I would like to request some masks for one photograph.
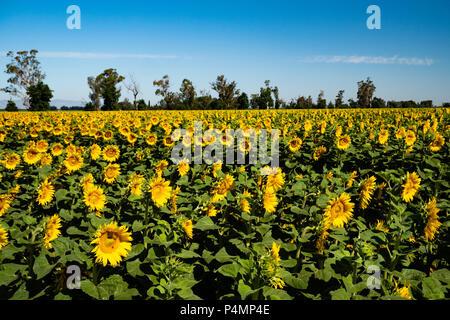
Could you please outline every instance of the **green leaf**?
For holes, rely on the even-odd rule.
[[[350,295],[344,288],[340,288],[340,289],[332,291],[330,291],[331,296],[332,300],[348,300],[350,299]]]
[[[25,265],[16,264],[12,263],[8,263],[10,264],[1,264],[0,267],[0,286],[6,285],[4,286],[6,286],[10,284],[12,282],[17,279],[18,275],[16,273],[19,271],[24,271],[28,267]]]
[[[26,288],[26,283],[23,283],[10,299],[11,300],[28,300],[29,298],[29,293]]]
[[[194,228],[203,231],[217,229],[218,229],[218,226],[214,224],[214,223],[210,217],[206,216],[199,219],[199,220],[194,226]]]
[[[436,279],[448,285],[450,284],[450,271],[447,269],[445,268],[434,271],[431,275],[431,277]]]
[[[218,272],[227,277],[235,278],[237,275],[240,268],[240,266],[236,263],[231,263],[222,266],[217,270]]]
[[[233,257],[228,254],[225,248],[226,247],[223,247],[216,253],[215,258],[219,263],[223,263],[232,261]]]
[[[128,261],[126,264],[127,270],[130,275],[134,277],[138,276],[142,276],[146,275],[140,270],[140,267],[141,263],[139,259],[137,259],[133,261]]]
[[[58,293],[54,298],[54,300],[72,300],[72,298],[70,296],[62,294],[63,293]]]
[[[67,234],[72,235],[79,235],[86,236],[86,232],[84,232],[80,230],[74,226],[71,226],[66,230]]]
[[[36,258],[33,266],[33,270],[36,275],[38,280],[44,277],[49,273],[50,273],[56,264],[52,265],[49,264],[45,256],[45,255],[42,254]]]
[[[176,254],[176,256],[184,259],[195,258],[199,257],[201,256],[193,251],[182,249],[182,251],[180,253]]]
[[[133,232],[138,232],[144,229],[145,228],[142,221],[138,220],[135,220],[132,225],[132,228]]]
[[[250,295],[260,290],[258,289],[254,290],[249,286],[244,283],[242,279],[240,279],[238,285],[238,291],[240,295],[242,300],[244,300]]]
[[[80,283],[81,290],[85,293],[97,300],[100,298],[98,290],[96,286],[89,280],[82,280]]]
[[[289,276],[283,276],[283,278],[285,282],[287,285],[296,289],[303,290],[307,289],[309,280],[309,276],[301,276],[298,278],[291,275]]]
[[[442,289],[443,289],[440,282],[436,279],[431,277],[428,277],[423,280],[422,284],[423,292],[424,297],[426,298],[435,300],[436,299],[444,299],[445,295]]]
[[[54,195],[55,197],[55,198],[57,205],[60,201],[68,199],[67,195],[69,192],[68,190],[64,189],[60,189],[56,191]]]

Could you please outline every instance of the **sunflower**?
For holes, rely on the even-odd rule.
[[[3,163],[6,169],[10,170],[14,170],[16,166],[20,163],[20,159],[21,160],[19,155],[15,153],[11,153],[13,154],[7,156]]]
[[[251,198],[253,196],[248,192],[247,188],[243,193],[243,197],[241,198],[240,205],[241,212],[250,213],[250,204],[247,198]]]
[[[445,138],[441,135],[438,133],[436,133],[435,139],[430,143],[429,147],[432,152],[438,152],[444,144],[445,142]]]
[[[188,238],[192,239],[193,237],[193,225],[191,220],[189,219],[183,222],[182,226]]]
[[[212,217],[216,216],[218,212],[214,205],[211,203],[210,202],[204,210],[206,211],[207,216]]]
[[[118,147],[114,145],[110,145],[108,146],[107,146],[103,149],[102,154],[104,160],[109,162],[113,162],[117,160],[118,159],[120,155],[120,151]]]
[[[337,140],[337,148],[341,150],[345,150],[348,149],[351,143],[351,140],[349,135],[343,135],[345,136],[340,136]]]
[[[110,164],[104,168],[104,181],[105,181],[109,184],[113,183],[118,175],[122,174],[121,173],[119,164]]]
[[[164,136],[163,142],[164,146],[168,147],[172,147],[175,143],[174,139],[173,141],[171,137],[172,136],[166,136],[165,138]]]
[[[427,242],[434,239],[436,232],[437,234],[437,230],[442,224],[442,223],[438,221],[438,212],[441,210],[436,207],[436,198],[433,198],[428,202],[427,207],[427,213],[428,219],[427,224],[424,231],[425,235],[425,239]]]
[[[52,155],[56,157],[57,156],[61,155],[63,153],[64,149],[63,145],[60,143],[56,143],[50,148]]]
[[[43,153],[40,162],[40,164],[41,162],[40,167],[42,167],[46,165],[51,165],[53,161],[53,159],[51,155],[52,154],[47,153]]]
[[[411,299],[411,296],[409,292],[409,287],[411,286],[405,286],[399,287],[397,282],[394,280],[395,287],[394,289],[394,293],[399,296],[407,299]]]
[[[289,150],[292,152],[297,152],[300,148],[302,144],[302,140],[299,138],[294,138],[289,141]]]
[[[106,201],[106,197],[102,188],[91,184],[84,190],[84,200],[83,198],[84,203],[88,206],[91,211],[100,211],[104,208]]]
[[[117,222],[112,222],[99,227],[94,235],[95,239],[89,244],[95,244],[96,246],[92,251],[96,256],[95,263],[102,263],[104,267],[109,263],[114,267],[122,261],[122,257],[127,257],[132,248],[131,241],[132,241],[131,232],[128,232],[128,227],[124,226],[118,227]]]
[[[189,161],[187,159],[183,159],[178,165],[178,171],[180,176],[184,176],[185,175],[189,172],[190,168]]]
[[[405,184],[403,185],[402,198],[405,202],[409,202],[412,201],[413,197],[418,193],[420,187],[421,177],[420,179],[414,171],[411,175],[408,171],[407,176]]]
[[[181,191],[181,189],[178,185],[172,192],[171,196],[170,197],[171,211],[175,213],[178,211],[177,202],[178,195]]]
[[[129,186],[131,194],[138,195],[138,196],[142,195],[142,187],[145,180],[143,176],[139,174],[134,173],[130,178],[129,181]]]
[[[348,188],[352,186],[354,182],[357,177],[357,171],[353,171],[350,176],[349,180],[347,181],[346,186]]]
[[[263,205],[266,211],[270,213],[272,213],[276,211],[276,207],[278,204],[278,202],[274,189],[269,187],[270,188],[266,188],[266,189],[263,196]]]
[[[64,165],[67,169],[69,173],[69,174],[78,170],[82,168],[83,164],[83,159],[81,155],[77,153],[69,153],[66,158],[63,162]]]
[[[3,228],[2,228],[0,224],[0,249],[1,249],[8,244],[8,235],[7,231]]]
[[[316,243],[316,247],[319,252],[323,252],[324,249],[325,251],[325,243],[329,234],[328,231],[329,226],[325,225],[322,227],[322,231],[320,234],[319,238],[318,238]]]
[[[279,253],[281,246],[282,245],[278,245],[274,242],[273,241],[272,246],[270,253],[270,257],[274,260],[274,262],[278,264],[280,260]]]
[[[275,289],[280,289],[280,290],[284,288],[285,287],[285,283],[281,278],[277,277],[271,277],[269,281],[271,286]]]
[[[43,153],[47,151],[49,145],[47,141],[45,140],[41,140],[36,143],[36,148],[39,152]]]
[[[275,191],[277,191],[281,189],[285,182],[285,175],[282,171],[281,168],[271,168],[273,169],[269,169],[267,179],[267,187],[271,188]]]
[[[380,220],[377,220],[377,225],[375,227],[376,230],[379,230],[386,233],[390,230],[389,229],[384,227],[384,221]]]
[[[374,176],[370,176],[372,177],[367,178],[363,185],[362,189],[360,193],[360,207],[365,210],[368,206],[372,197],[374,190],[376,186],[376,182],[375,184],[376,179]]]
[[[50,242],[56,239],[61,233],[59,229],[61,228],[61,221],[60,217],[56,214],[49,218],[47,219],[44,240],[44,246],[49,249],[52,248],[52,244]]]
[[[114,136],[113,132],[110,130],[106,130],[103,134],[103,138],[106,142],[107,141],[111,140]]]
[[[41,154],[37,149],[36,147],[30,146],[30,147],[26,149],[22,157],[26,163],[32,165],[36,163],[40,160],[41,156]]]
[[[219,160],[217,162],[213,164],[213,175],[216,179],[217,177],[217,171],[221,170],[222,168],[222,162],[223,161]]]
[[[51,202],[55,192],[53,184],[46,179],[45,180],[41,185],[38,191],[38,196],[36,201],[42,206],[43,206]]]
[[[415,143],[416,139],[416,135],[415,135],[414,131],[410,130],[408,130],[405,135],[405,142],[407,146],[411,146]]]
[[[127,140],[130,144],[134,144],[137,141],[138,135],[134,134],[136,133],[130,132],[128,136],[127,135]]]
[[[90,149],[90,153],[91,159],[95,161],[96,160],[99,158],[102,152],[101,147],[99,145],[95,144],[93,144]]]
[[[378,140],[381,145],[382,143],[382,145],[387,143],[389,136],[389,131],[386,129],[381,129],[380,132]]]
[[[326,151],[327,150],[325,146],[318,146],[320,147],[316,147],[314,151],[313,157],[314,161],[318,161],[323,155]]]
[[[151,194],[151,197],[153,201],[157,207],[162,207],[166,204],[170,197],[172,191],[172,187],[170,186],[170,182],[165,180],[165,179],[160,176],[157,177],[152,179],[149,183],[150,190]]]
[[[166,160],[162,160],[156,165],[155,170],[158,176],[161,176],[164,170],[167,169],[168,165],[168,162]]]
[[[228,174],[226,174],[224,178],[215,186],[211,192],[213,196],[211,200],[211,202],[219,202],[223,200],[226,196],[229,190],[230,191],[234,186],[234,177]]]
[[[152,146],[156,144],[157,140],[157,136],[154,134],[149,134],[147,138],[145,140],[148,145]]]
[[[329,205],[325,208],[324,218],[326,222],[326,225],[335,226],[333,227],[341,228],[352,218],[354,205],[351,201],[350,197],[347,193],[343,193],[337,198],[329,200]]]
[[[92,174],[93,173],[87,173],[89,174],[85,175],[81,181],[81,185],[83,190],[86,190],[93,185],[95,181],[94,182],[94,178]]]

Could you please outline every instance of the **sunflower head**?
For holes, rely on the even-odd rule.
[[[7,231],[3,228],[2,228],[0,224],[0,250],[5,246],[8,244],[8,235]]]
[[[106,197],[104,193],[102,188],[94,185],[90,183],[84,191],[84,200],[83,198],[84,203],[88,206],[91,211],[100,211],[104,208],[106,201]]]
[[[411,173],[407,172],[407,176],[405,184],[403,185],[402,198],[405,202],[409,202],[412,201],[413,197],[418,193],[420,186],[421,179],[415,172]]]
[[[337,142],[337,148],[341,150],[345,150],[348,149],[351,143],[351,140],[349,135],[345,135],[338,137]]]
[[[117,222],[111,222],[100,227],[94,235],[95,239],[91,243],[97,246],[91,251],[94,252],[96,256],[95,263],[102,263],[105,267],[109,262],[114,267],[120,263],[123,257],[127,257],[131,248],[131,240],[132,242],[131,232],[128,232],[128,227],[124,226],[118,227]]]
[[[120,155],[120,151],[118,147],[114,145],[109,145],[104,148],[102,153],[103,157],[104,160],[108,162],[112,162],[116,161],[119,157]]]
[[[150,180],[149,185],[152,200],[157,207],[162,207],[166,204],[170,197],[171,196],[172,188],[170,185],[170,182],[159,176],[157,176],[157,177]]]
[[[350,197],[347,193],[343,193],[337,198],[331,199],[328,205],[325,210],[324,216],[327,225],[333,226],[339,228],[343,227],[348,221],[352,218],[354,205],[351,201]]]
[[[44,246],[49,249],[52,248],[52,244],[50,242],[56,239],[61,233],[59,229],[61,228],[61,220],[59,216],[55,214],[51,217],[47,219],[46,224],[44,239]]]

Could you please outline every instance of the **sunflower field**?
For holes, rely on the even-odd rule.
[[[237,299],[293,299],[446,299],[450,298],[449,243],[449,164],[450,108],[419,109],[266,110],[85,112],[0,112],[0,299]],[[193,136],[193,121],[202,121],[203,128],[213,128],[224,134],[224,146],[229,142],[225,134],[227,128],[245,128],[279,130],[279,167],[267,167],[261,163],[247,164],[171,162],[171,149],[180,141],[189,147],[209,145],[211,138]],[[189,132],[177,142],[171,135],[178,127]]]

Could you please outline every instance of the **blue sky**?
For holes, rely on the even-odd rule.
[[[281,97],[287,100],[302,95],[311,95],[315,101],[320,90],[324,90],[325,98],[334,100],[339,89],[345,90],[344,99],[355,98],[357,82],[371,76],[377,88],[374,94],[387,100],[419,100],[432,99],[436,105],[450,100],[450,18],[450,3],[446,1],[363,1],[269,1],[263,0],[217,1],[29,1],[3,1],[0,11],[0,68],[3,72],[8,61],[4,53],[8,51],[38,49],[41,66],[47,77],[45,81],[54,91],[54,98],[81,101],[88,101],[87,77],[96,75],[108,68],[114,68],[124,76],[133,75],[140,85],[145,100],[157,101],[152,82],[165,74],[169,75],[173,91],[178,90],[184,77],[192,80],[196,88],[212,91],[209,84],[220,74],[238,83],[238,87],[249,94],[256,93],[267,79],[279,87]],[[370,30],[366,27],[367,7],[374,4],[381,8],[381,30]],[[69,5],[78,5],[81,10],[81,30],[69,30],[66,26],[67,15],[66,10]],[[8,75],[0,72],[0,87],[5,87]],[[122,98],[131,96],[122,88]],[[9,98],[6,94],[0,93],[0,100]]]

